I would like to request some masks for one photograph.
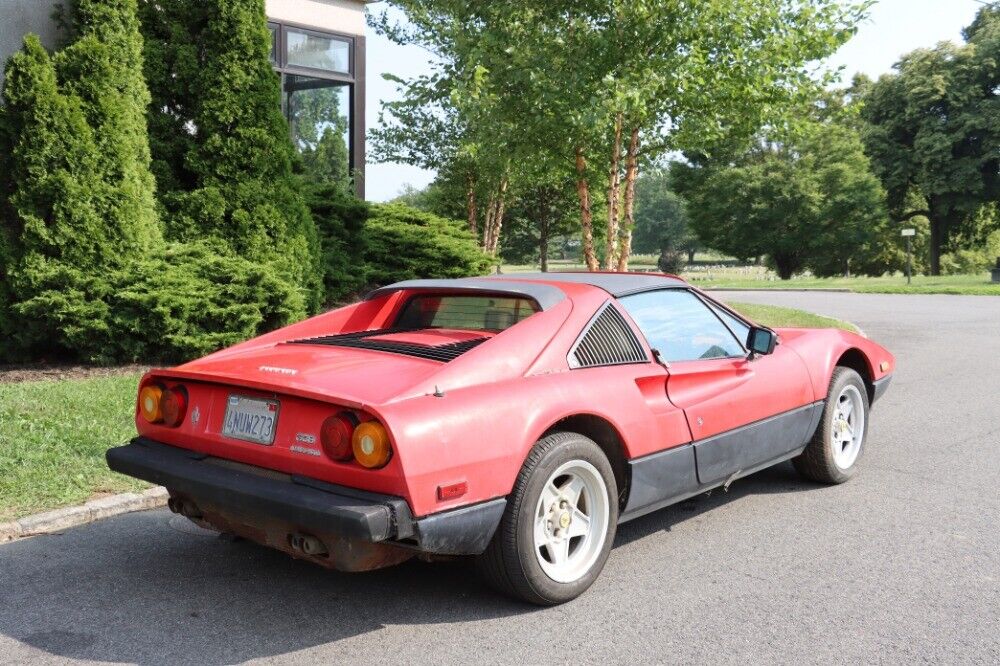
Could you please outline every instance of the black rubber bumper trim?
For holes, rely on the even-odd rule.
[[[489,501],[435,514],[416,520],[415,525],[416,537],[420,550],[429,553],[447,555],[478,555],[486,550],[502,518],[506,505],[506,498],[498,498]]]
[[[887,390],[891,382],[893,375],[887,375],[881,379],[873,382],[873,389],[872,404],[882,397]]]
[[[241,515],[263,515],[288,522],[305,531],[330,532],[352,538],[376,542],[412,536],[414,522],[406,501],[398,497],[367,492],[294,476],[288,481],[263,477],[250,472],[207,463],[205,455],[138,437],[129,444],[109,450],[106,455],[108,465],[114,471],[166,487],[173,491]]]

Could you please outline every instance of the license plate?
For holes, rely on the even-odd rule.
[[[280,403],[276,400],[253,398],[236,395],[229,395],[227,404],[222,433],[226,437],[242,440],[264,445],[272,445],[274,440]]]

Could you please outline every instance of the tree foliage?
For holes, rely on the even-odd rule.
[[[101,299],[108,291],[107,275],[146,253],[155,252],[163,242],[157,219],[145,126],[145,107],[149,97],[141,74],[142,42],[135,13],[135,0],[79,0],[76,6],[74,40],[51,57],[32,34],[25,38],[24,48],[7,63],[0,154],[4,154],[5,186],[0,243],[0,276],[5,344],[5,355],[13,357],[35,350],[56,352],[75,349],[92,329],[107,330],[108,309]]]
[[[402,280],[421,278],[453,278],[486,274],[492,260],[477,247],[476,240],[461,222],[441,217],[396,204],[372,204],[366,227],[367,247],[365,273],[368,284],[383,285]]]
[[[235,255],[269,264],[294,287],[294,309],[303,315],[317,310],[322,299],[319,240],[305,200],[301,182],[292,171],[296,156],[280,105],[280,85],[269,61],[270,45],[263,0],[162,3],[145,1],[142,6],[143,29],[150,35],[146,73],[153,91],[150,124],[168,236],[180,242],[214,238]]]
[[[687,212],[683,199],[673,190],[668,169],[655,169],[648,172],[638,179],[636,190],[636,220],[633,241],[635,252],[647,254],[665,254],[675,250],[691,254],[699,248],[702,243],[690,228]]]
[[[640,167],[670,150],[706,148],[751,135],[763,122],[777,122],[780,109],[812,82],[805,64],[828,55],[848,38],[867,3],[843,3],[833,0],[698,1],[684,0],[557,0],[553,2],[458,2],[451,0],[397,0],[409,22],[408,27],[392,23],[384,13],[375,25],[386,35],[403,44],[419,44],[438,56],[434,74],[405,83],[408,107],[393,131],[382,135],[389,145],[436,146],[434,161],[450,165],[471,154],[495,165],[494,179],[510,178],[511,192],[519,191],[517,172],[523,164],[542,161],[558,172],[576,173],[582,240],[589,268],[599,265],[594,219],[605,214],[605,266],[621,269],[627,267],[633,221],[634,187]],[[606,192],[604,210],[594,208],[593,183]],[[403,127],[413,127],[422,144],[402,134]],[[442,113],[425,112],[427,100],[437,104]]]
[[[751,150],[724,162],[702,159],[690,164],[676,163],[673,170],[675,186],[687,201],[691,225],[706,245],[742,259],[764,256],[784,280],[806,268],[821,276],[849,273],[881,274],[892,267],[880,253],[881,244],[892,236],[885,210],[884,192],[871,170],[860,140],[854,130],[832,122],[815,122],[780,140],[761,140]]]
[[[1000,197],[1000,81],[1000,7],[982,7],[973,24],[964,31],[965,45],[944,42],[931,49],[920,49],[905,56],[896,66],[897,72],[881,77],[874,85],[862,80],[857,83],[864,96],[865,146],[887,191],[890,210],[895,219],[906,220],[923,215],[930,222],[930,261],[932,274],[939,274],[941,252],[979,245],[991,230],[999,228],[996,215],[982,213],[984,207],[994,208]]]

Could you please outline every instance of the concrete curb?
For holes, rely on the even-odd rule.
[[[140,493],[125,493],[90,501],[80,505],[58,509],[25,517],[15,521],[0,524],[0,543],[7,542],[38,535],[55,533],[102,519],[127,513],[157,508],[165,505],[168,495],[166,488],[156,487]]]

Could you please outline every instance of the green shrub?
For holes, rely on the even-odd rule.
[[[149,123],[168,239],[187,242],[210,238],[223,242],[241,257],[272,265],[272,270],[303,291],[301,316],[317,311],[323,298],[319,240],[298,178],[292,173],[296,157],[280,102],[280,84],[269,61],[270,45],[263,0],[234,0],[206,2],[179,0],[175,3],[142,2],[143,28],[151,38],[145,53],[151,62],[145,67],[153,94]]]
[[[6,182],[0,212],[0,281],[3,285],[0,324],[5,341],[0,355],[9,359],[71,353],[79,339],[92,331],[106,329],[108,312],[101,298],[111,290],[106,277],[131,261],[157,251],[163,242],[156,214],[145,129],[145,107],[148,97],[141,74],[141,38],[138,31],[135,0],[77,0],[74,41],[51,57],[34,36],[26,37],[23,49],[7,62],[0,145]]]
[[[163,255],[137,262],[110,277],[115,289],[108,297],[110,329],[113,335],[104,348],[87,348],[87,358],[100,361],[111,359],[177,362],[200,356],[296,321],[304,307],[301,292],[269,266],[235,256],[223,245],[205,243],[171,244]]]
[[[418,278],[453,278],[486,274],[491,264],[490,258],[480,250],[476,241],[463,222],[447,219],[398,204],[381,204],[372,206],[366,229],[368,248],[366,256],[368,284],[383,285],[402,280]]]
[[[329,304],[341,303],[356,295],[366,285],[365,258],[367,247],[365,227],[370,211],[368,204],[346,192],[343,187],[333,184],[314,184],[307,185],[307,200],[319,235],[322,252],[322,269],[324,276],[325,302]]]

